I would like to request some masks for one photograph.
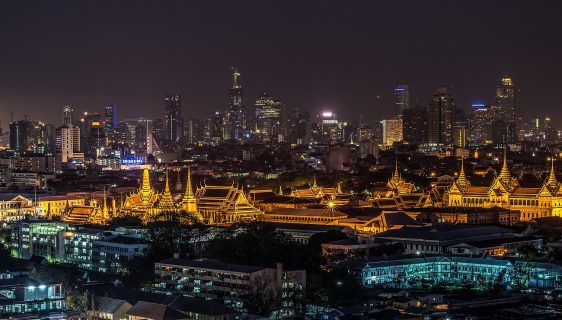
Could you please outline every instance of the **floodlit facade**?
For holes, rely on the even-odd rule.
[[[430,285],[439,283],[452,286],[467,284],[472,284],[476,286],[485,287],[497,281],[510,287],[516,282],[521,283],[526,287],[559,288],[562,284],[562,267],[549,263],[529,263],[520,261],[487,257],[453,256],[428,256],[426,257],[403,257],[395,259],[382,259],[378,261],[368,262],[362,267],[361,274],[362,283],[366,286],[377,286],[403,288],[409,288],[421,286],[425,284]]]
[[[490,186],[472,186],[464,173],[464,166],[461,164],[461,171],[458,178],[447,192],[448,205],[454,207],[477,207],[486,208],[497,207],[520,211],[520,221],[527,221],[536,218],[555,216],[562,216],[562,193],[560,189],[561,185],[557,180],[555,175],[553,162],[548,177],[540,188],[521,187],[516,179],[511,176],[507,163],[506,153],[504,153],[504,159],[502,168],[499,174]]]

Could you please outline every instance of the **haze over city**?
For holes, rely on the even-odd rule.
[[[521,91],[518,98],[523,114],[545,116],[562,107],[556,88],[560,85],[562,44],[558,33],[562,28],[562,21],[558,16],[562,5],[557,1],[547,1],[531,6],[529,1],[472,1],[468,2],[428,1],[410,1],[388,2],[358,1],[346,6],[334,1],[288,1],[198,2],[172,1],[161,4],[135,1],[59,2],[56,6],[49,2],[21,1],[0,3],[0,71],[0,119],[4,127],[9,123],[11,111],[16,120],[25,116],[57,124],[61,121],[59,111],[63,105],[72,104],[77,111],[95,110],[109,104],[118,104],[120,116],[158,116],[164,94],[177,92],[182,94],[184,116],[205,118],[210,110],[222,110],[227,101],[231,65],[239,68],[247,102],[266,90],[290,107],[299,106],[314,113],[326,110],[337,112],[342,117],[357,121],[362,113],[368,123],[372,123],[392,113],[392,88],[399,83],[409,83],[412,104],[426,105],[438,84],[450,86],[458,107],[468,109],[473,102],[491,103],[499,77],[510,75]],[[560,118],[554,118],[554,124],[562,124]]]

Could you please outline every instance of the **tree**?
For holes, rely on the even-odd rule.
[[[72,290],[71,292],[66,294],[65,302],[66,304],[66,308],[69,309],[79,311],[86,313],[87,312],[89,303],[88,302],[88,295],[87,291],[84,291],[80,293],[78,290]]]

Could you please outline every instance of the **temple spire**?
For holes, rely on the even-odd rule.
[[[507,146],[504,150],[504,155],[502,168],[498,177],[503,181],[508,182],[511,178],[510,172],[507,163]]]
[[[151,189],[149,173],[148,167],[143,170],[143,175],[141,185],[141,190],[147,192],[145,191],[150,191]]]
[[[396,156],[395,161],[395,168],[392,178],[393,181],[399,181],[400,179],[400,177],[398,167],[398,160]]]
[[[312,189],[314,189],[318,188],[317,184],[316,175],[315,173],[313,177],[313,182]]]
[[[461,160],[461,167],[459,175],[456,182],[459,187],[464,188],[468,186],[469,184],[469,182],[467,178],[466,177],[464,170],[464,157],[462,157]]]
[[[554,168],[554,157],[552,157],[551,162],[551,167],[550,171],[549,176],[546,182],[547,186],[554,187],[558,186],[558,184],[555,173]]]
[[[186,187],[185,193],[182,199],[181,208],[181,209],[191,213],[197,212],[197,202],[193,192],[191,179],[191,175],[190,166],[188,166],[188,171]]]
[[[166,170],[165,190],[162,196],[158,205],[158,208],[164,210],[171,210],[175,208],[176,207],[169,187],[169,181],[168,170]]]

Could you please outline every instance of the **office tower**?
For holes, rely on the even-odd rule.
[[[364,124],[360,124],[356,129],[355,140],[355,144],[359,146],[360,157],[365,158],[369,155],[374,155],[376,152],[376,145],[373,139],[374,135],[373,128]]]
[[[165,121],[162,119],[155,119],[153,122],[153,135],[156,141],[161,142],[166,140],[166,128]]]
[[[26,120],[18,120],[20,121],[10,123],[10,149],[19,152],[32,152],[35,143],[34,125],[32,121]]]
[[[394,89],[395,107],[395,116],[397,117],[401,117],[403,113],[404,110],[409,109],[409,86],[407,85],[399,85]]]
[[[392,119],[386,119],[381,121],[382,129],[382,145],[392,146],[394,142],[401,142],[403,139],[403,124],[402,119],[398,118]]]
[[[207,130],[206,137],[208,143],[213,144],[217,144],[223,141],[225,137],[225,132],[226,132],[224,124],[225,122],[224,115],[221,111],[216,111],[211,114],[208,120]]]
[[[455,108],[453,112],[453,146],[463,148],[467,145],[468,125],[468,120],[466,115],[464,111],[459,108]]]
[[[502,120],[497,120],[492,123],[492,143],[497,147],[504,148],[507,144],[511,144],[517,142],[517,133],[515,123],[511,122],[506,122]]]
[[[87,154],[89,157],[96,158],[102,155],[103,150],[106,145],[106,138],[103,127],[101,122],[97,120],[93,120],[90,126],[90,131],[88,137],[88,145]]]
[[[233,70],[233,84],[229,91],[229,104],[227,112],[225,113],[226,119],[226,123],[225,140],[242,140],[244,134],[246,129],[246,123],[245,118],[249,116],[244,108],[242,98],[243,100],[243,89],[240,83],[239,79],[241,75],[235,67]],[[252,123],[252,119],[248,119],[248,124]]]
[[[287,118],[287,128],[288,140],[290,143],[300,145],[305,144],[309,144],[311,141],[311,129],[310,112],[301,111],[297,106],[288,113]]]
[[[453,97],[448,94],[447,88],[443,87],[438,87],[430,101],[428,108],[428,141],[431,146],[451,148],[453,144],[453,116],[454,104]]]
[[[105,114],[104,112],[105,117],[105,121],[104,125],[106,138],[111,142],[114,142],[117,138],[116,130],[117,128],[117,121],[116,117],[117,107],[116,105],[110,105],[105,107]]]
[[[346,123],[337,119],[337,115],[335,113],[328,111],[322,113],[317,115],[318,122],[318,126],[317,137],[314,139],[318,142],[323,143],[335,143],[344,141],[344,127]]]
[[[428,143],[428,110],[420,106],[416,106],[416,107],[408,109],[403,110],[403,114],[402,118],[403,124],[403,139],[406,143],[419,145]]]
[[[547,116],[544,121],[544,140],[546,144],[554,144],[558,142],[558,131],[554,128],[552,126],[551,122],[551,118]]]
[[[92,123],[96,122],[101,123],[101,115],[98,113],[94,113],[84,112],[82,117],[79,122],[75,122],[76,125],[80,127],[81,142],[80,145],[82,149],[81,152],[87,155],[89,148],[89,138],[90,130]]]
[[[74,111],[73,106],[69,105],[65,105],[62,109],[63,117],[63,125],[68,125],[73,124],[74,118]]]
[[[495,104],[499,109],[500,114],[498,120],[503,120],[504,122],[508,122],[517,123],[519,115],[519,111],[516,102],[516,97],[515,86],[512,81],[512,79],[508,77],[501,78],[501,84],[496,87],[496,91]]]
[[[284,135],[283,120],[283,107],[282,103],[269,95],[269,93],[262,93],[255,99],[255,106],[256,134],[260,136],[263,142],[276,142],[284,140],[283,133]]]
[[[60,163],[66,163],[75,158],[75,153],[80,153],[81,148],[80,145],[80,128],[71,124],[66,124],[62,126],[57,128],[55,134],[56,138],[55,147],[57,158]]]
[[[177,94],[170,94],[166,95],[164,99],[165,105],[165,113],[166,135],[166,140],[172,143],[178,143],[183,137],[183,121],[181,109],[181,95]]]
[[[486,105],[481,103],[472,104],[472,109],[470,119],[470,143],[475,146],[477,146],[492,143],[492,124],[495,120],[495,113],[494,109],[490,105]]]
[[[185,130],[184,134],[186,141],[186,143],[192,145],[197,144],[203,141],[203,134],[204,126],[202,122],[198,119],[192,118],[185,123]]]

